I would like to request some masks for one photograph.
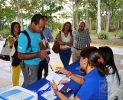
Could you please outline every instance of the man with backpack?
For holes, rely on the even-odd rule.
[[[40,14],[35,14],[31,19],[31,23],[25,30],[28,34],[31,40],[31,46],[27,51],[26,49],[28,45],[28,41],[27,36],[26,36],[23,34],[21,32],[18,38],[18,58],[23,60],[21,62],[20,64],[22,69],[22,70],[24,78],[24,81],[22,87],[24,87],[38,80],[37,75],[38,70],[39,66],[40,59],[42,59],[47,56],[47,54],[44,50],[40,49],[42,42],[41,44],[42,40],[39,32],[43,30],[43,28],[45,25],[44,17]]]

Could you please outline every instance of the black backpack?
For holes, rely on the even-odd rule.
[[[14,43],[15,52],[14,53],[11,57],[12,61],[11,65],[12,63],[12,66],[16,66],[19,65],[22,60],[23,59],[19,59],[18,56],[18,50],[17,52],[18,45],[18,41],[17,39]],[[27,51],[31,46],[31,40],[28,33],[24,30],[24,31],[21,32],[22,35],[22,33],[26,35],[28,40],[28,45],[26,49]],[[32,51],[32,47],[30,51],[31,53]]]

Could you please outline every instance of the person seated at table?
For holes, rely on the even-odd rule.
[[[107,46],[103,47],[99,47],[99,49],[102,55],[104,62],[105,66],[108,68],[109,72],[108,76],[106,76],[108,84],[108,95],[112,94],[119,86],[120,84],[120,80],[118,72],[115,64],[114,59],[113,52],[111,48]]]
[[[71,23],[69,22],[65,22],[63,26],[63,28],[58,34],[58,41],[60,45],[60,50],[59,55],[63,65],[64,65],[64,67],[68,66],[70,61],[71,55],[71,48],[73,45],[73,39],[72,32]]]
[[[108,73],[108,70],[104,64],[103,65],[103,60],[101,55],[99,51],[100,50],[95,47],[87,47],[83,48],[80,54],[80,65],[82,69],[86,72],[86,75],[84,77],[82,76],[77,75],[73,74],[71,73],[73,72],[68,71],[64,68],[60,67],[57,67],[56,70],[63,73],[64,74],[68,77],[69,77],[74,81],[79,84],[82,84],[75,97],[74,100],[107,100],[107,81],[105,75],[109,74]],[[53,87],[54,91],[58,97],[62,100],[69,100],[69,98],[68,98],[59,91],[57,86],[55,82],[54,83],[54,79],[51,83],[52,87]]]

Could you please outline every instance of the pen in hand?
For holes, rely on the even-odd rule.
[[[49,62],[48,64],[50,67],[53,72],[53,69],[51,65],[50,64]],[[45,57],[47,62],[48,62],[48,58],[46,57]]]

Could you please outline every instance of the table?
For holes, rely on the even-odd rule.
[[[73,91],[65,95],[68,97],[69,97],[73,94],[76,94],[79,89],[81,85],[79,84],[78,84],[72,80],[67,84],[65,85],[64,86],[62,89],[67,88],[68,88],[68,87],[73,89]],[[47,81],[45,78],[42,78],[42,79],[38,81],[33,83],[34,84],[31,84],[24,88],[26,88],[26,89],[34,91],[35,89],[36,91],[48,82]],[[77,70],[74,69],[79,66],[80,66],[80,65],[79,61],[78,61],[74,62],[75,63],[68,65],[70,66],[66,66],[66,69],[70,71],[74,74],[83,75],[81,76],[85,75],[81,73]],[[45,98],[40,95],[38,95],[38,100],[47,100]],[[58,97],[54,100],[60,100]]]

